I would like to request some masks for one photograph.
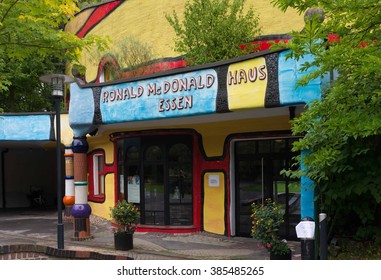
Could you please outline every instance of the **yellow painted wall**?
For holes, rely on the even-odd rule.
[[[225,234],[225,178],[224,173],[218,172],[208,172],[204,174],[203,181],[204,190],[203,211],[203,218],[204,230],[212,233],[221,234]]]
[[[101,137],[97,136],[98,137],[93,137],[89,136],[87,139],[89,144],[89,152],[96,149],[103,149],[105,152],[105,160],[106,164],[112,164],[114,161],[114,145],[109,139],[109,133],[102,135]]]
[[[103,203],[99,203],[89,202],[89,206],[90,205],[92,210],[92,214],[106,219],[111,220],[110,213],[110,207],[114,207],[114,197],[115,193],[114,188],[114,178],[115,178],[114,174],[107,174],[105,178],[105,202]]]
[[[288,116],[281,116],[283,117],[262,118],[241,120],[237,121],[229,121],[201,124],[194,124],[186,127],[182,126],[160,126],[129,129],[132,131],[160,129],[182,129],[184,128],[193,129],[202,135],[202,144],[207,157],[214,157],[223,155],[225,141],[227,137],[233,134],[253,132],[264,131],[272,131],[289,130],[290,126]],[[223,188],[206,190],[207,201],[212,203],[210,210],[207,210],[205,218],[208,220],[203,223],[209,227],[210,232],[222,231],[221,225],[222,221],[217,222],[224,214],[224,210],[219,213],[214,213],[214,203],[216,203],[220,212],[222,200],[221,196],[224,191],[225,185]],[[109,136],[112,132],[129,131],[128,127],[122,130],[109,130],[100,136],[94,137],[88,137],[89,148],[89,152],[96,149],[104,149],[106,154],[106,163],[109,164],[113,163],[114,159],[113,143],[109,141]],[[108,174],[106,177],[106,201],[104,204],[94,203],[89,203],[93,209],[93,213],[104,218],[109,219],[109,207],[113,205],[114,201],[114,174]],[[218,202],[213,200],[218,197]],[[206,183],[204,177],[204,186]]]
[[[105,203],[100,203],[88,202],[92,209],[92,214],[106,219],[110,219],[110,207],[114,207],[115,187],[115,173],[108,173],[105,178]],[[114,147],[113,143],[109,139],[108,134],[105,134],[101,137],[93,137],[89,136],[87,139],[89,144],[89,152],[98,149],[103,149],[105,152],[105,163],[109,165],[114,163]]]
[[[255,119],[251,119],[235,121],[229,121],[212,123],[195,125],[193,126],[202,136],[202,141],[205,152],[208,157],[222,156],[223,154],[224,144],[227,137],[232,134],[253,132],[262,131],[270,131],[289,130],[290,128],[289,119],[287,115],[283,117],[261,118]]]
[[[128,0],[121,4],[113,13],[108,16],[99,24],[93,28],[89,34],[93,34],[107,36],[115,43],[131,35],[138,40],[152,47],[157,58],[175,57],[182,54],[174,52],[174,46],[175,34],[172,28],[166,20],[165,15],[171,14],[174,9],[181,20],[183,17],[184,5],[188,0]],[[289,9],[284,13],[277,8],[273,6],[269,0],[247,0],[246,7],[253,7],[260,19],[260,24],[262,27],[262,35],[279,34],[289,33],[294,30],[298,31],[302,30],[304,24],[303,19],[303,15],[299,15],[295,10]],[[106,52],[91,51],[83,54],[81,62],[87,67],[86,76],[86,81],[93,81],[96,77],[98,65],[101,58]],[[78,14],[77,21],[69,24],[66,29],[69,31],[75,32],[82,26],[78,21],[83,22],[90,14],[89,10],[84,10],[84,12]]]
[[[168,126],[168,125],[139,128],[128,129],[128,126],[122,131],[137,131],[142,130],[165,129],[193,129],[201,134],[203,147],[207,157],[211,157],[222,156],[225,141],[228,136],[232,134],[245,133],[261,131],[273,131],[290,130],[291,128],[288,116],[279,116],[275,117],[246,119],[216,122],[195,124],[186,126],[182,125],[174,125]],[[102,136],[103,141],[98,141],[99,144],[109,142],[108,138],[110,133],[119,132],[122,130],[109,130]],[[90,137],[88,140],[92,141]]]
[[[90,34],[102,35],[111,38],[114,44],[131,35],[140,41],[151,46],[154,50],[156,58],[175,57],[182,54],[174,52],[174,31],[165,18],[165,14],[171,14],[174,9],[181,20],[186,0],[129,0],[123,2],[116,10],[91,30]],[[287,116],[283,117],[263,118],[190,125],[186,127],[180,126],[144,127],[143,130],[154,129],[188,128],[195,129],[202,137],[202,144],[207,157],[211,157],[223,155],[225,139],[231,134],[260,131],[286,130],[290,128]],[[279,34],[289,33],[294,30],[301,30],[303,26],[303,15],[298,15],[295,11],[290,9],[285,13],[274,7],[269,0],[247,0],[247,5],[252,6],[259,16],[262,29],[262,35]],[[223,196],[225,185],[218,189],[204,188],[207,201],[204,216],[205,230],[217,233],[224,234],[224,200]],[[115,179],[114,174],[107,174],[106,179],[106,203],[89,203],[92,208],[93,214],[109,219],[109,207],[113,206],[115,197],[114,188]],[[100,60],[107,51],[102,53],[94,50],[82,54],[81,62],[86,66],[86,81],[95,81]],[[113,144],[109,140],[109,134],[121,130],[109,131],[100,137],[88,137],[90,151],[100,148],[104,149],[106,153],[106,163],[111,164],[114,160]],[[68,24],[66,30],[76,32],[91,13],[92,9],[88,9],[77,16],[76,21]],[[73,137],[72,131],[65,126],[69,121],[64,117],[64,134],[62,138],[65,145],[70,145]],[[211,198],[217,197],[216,202]],[[133,128],[134,132],[140,128]],[[128,131],[127,127],[123,131]]]
[[[61,131],[61,141],[63,145],[67,146],[71,146],[73,139],[73,132],[69,124],[69,115],[67,114],[62,114],[60,115]],[[56,123],[57,122],[54,122],[54,126]],[[53,130],[56,131],[56,130],[57,129]]]

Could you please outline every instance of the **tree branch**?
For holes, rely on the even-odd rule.
[[[71,48],[56,48],[46,45],[35,43],[30,43],[12,42],[7,42],[5,43],[0,43],[0,46],[15,45],[27,47],[38,48],[48,49],[61,50],[66,50]]]
[[[15,2],[11,4],[4,14],[1,20],[1,23],[4,22],[5,19],[8,14],[12,8],[16,5],[19,0],[16,0]]]

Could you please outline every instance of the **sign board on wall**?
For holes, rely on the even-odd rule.
[[[102,88],[100,99],[100,107],[103,123],[108,123],[140,120],[155,119],[211,113],[216,112],[216,104],[217,88],[218,84],[216,72],[212,69],[198,71],[146,80],[107,86]]]
[[[309,56],[300,61],[286,58],[288,51],[281,51],[263,54],[255,53],[244,59],[240,58],[233,60],[228,64],[224,62],[214,64],[207,69],[205,65],[198,67],[183,69],[165,76],[159,75],[143,79],[115,82],[104,85],[100,84],[88,86],[76,84],[71,84],[70,109],[69,114],[71,127],[75,136],[82,136],[95,130],[97,125],[145,120],[149,120],[221,113],[258,108],[267,108],[305,104],[320,98],[321,89],[325,81],[321,78],[315,79],[305,86],[295,87],[299,79],[310,72],[301,72],[300,67],[305,62],[313,61],[313,57]]]
[[[232,64],[229,67],[227,75],[227,85],[229,109],[233,111],[238,109],[253,108],[265,108],[265,98],[268,76],[266,62],[264,57],[259,58],[253,59],[238,63]]]
[[[208,177],[208,183],[209,187],[220,187],[220,176],[216,174],[209,174]]]

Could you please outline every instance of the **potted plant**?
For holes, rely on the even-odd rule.
[[[283,219],[284,211],[280,205],[270,199],[266,199],[264,204],[256,203],[252,203],[252,215],[251,213],[252,221],[251,236],[261,244],[259,246],[267,250],[270,254],[270,259],[278,259],[291,260],[291,251],[289,248],[286,240],[281,240],[279,237],[279,229],[281,225],[284,221]]]
[[[122,201],[118,201],[114,207],[110,207],[111,212],[111,216],[115,225],[112,229],[114,235],[114,239],[115,249],[120,250],[129,250],[133,248],[133,235],[136,229],[136,224],[140,217],[140,213],[138,208],[133,204],[124,200]]]

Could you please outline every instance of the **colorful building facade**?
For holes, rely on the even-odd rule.
[[[91,53],[84,54],[84,64],[89,67],[85,77],[70,85],[68,124],[70,128],[63,141],[66,177],[64,202],[66,216],[73,216],[75,225],[74,238],[81,240],[91,236],[90,213],[110,220],[109,209],[116,201],[124,199],[136,204],[142,213],[138,231],[172,232],[176,233],[202,231],[231,236],[250,236],[250,205],[254,202],[260,202],[269,197],[281,203],[285,209],[285,225],[281,233],[288,238],[295,238],[295,226],[303,216],[314,216],[313,195],[309,181],[304,178],[301,182],[294,182],[280,174],[281,170],[291,167],[295,154],[291,151],[292,143],[299,138],[292,135],[290,120],[304,111],[309,102],[319,99],[325,80],[316,79],[304,87],[296,87],[297,81],[305,74],[299,70],[304,61],[311,61],[313,57],[305,57],[302,62],[286,58],[287,50],[269,51],[269,41],[290,39],[285,35],[271,35],[258,40],[261,47],[258,52],[231,60],[193,67],[186,67],[180,55],[162,50],[160,55],[167,58],[155,60],[156,69],[144,76],[125,78],[115,81],[105,81],[105,71],[106,55],[90,61]],[[68,31],[74,32],[81,37],[91,34],[107,34],[116,38],[128,28],[127,22],[137,18],[136,6],[143,1],[111,1],[85,9],[68,26]],[[183,5],[161,1],[154,9],[169,12],[174,4],[180,10]],[[142,17],[142,21],[149,19],[151,9]],[[157,39],[158,50],[163,43]],[[281,22],[287,22],[284,14]],[[267,1],[257,1],[261,5]]]
[[[182,232],[203,230],[225,235],[250,235],[250,204],[268,197],[276,199],[284,204],[288,218],[287,235],[291,234],[293,228],[300,219],[300,184],[280,175],[281,170],[290,167],[294,155],[291,151],[292,142],[298,140],[290,132],[290,119],[299,114],[309,102],[320,98],[323,80],[317,79],[305,87],[296,88],[296,83],[302,74],[298,69],[303,61],[286,60],[287,51],[262,51],[251,55],[209,65],[182,68],[133,79],[119,80],[114,82],[86,84],[71,84],[71,93],[69,119],[75,138],[87,144],[89,202],[93,213],[104,217],[108,216],[108,209],[119,199],[125,199],[139,206],[142,215],[138,231],[167,231]]]

